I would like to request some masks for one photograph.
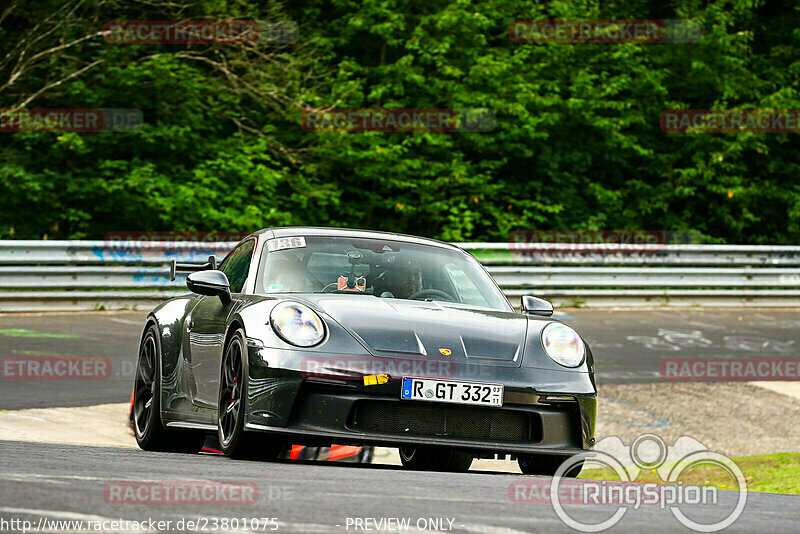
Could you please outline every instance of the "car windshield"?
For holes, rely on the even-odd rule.
[[[340,293],[370,295],[390,299],[436,300],[505,311],[511,311],[508,303],[491,278],[472,256],[459,250],[392,240],[339,237],[316,237],[297,236],[270,240],[261,265],[258,292],[268,294],[295,293]]]

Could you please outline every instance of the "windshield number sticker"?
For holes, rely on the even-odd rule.
[[[290,237],[288,238],[278,238],[267,240],[268,251],[270,252],[287,249],[300,248],[306,247],[305,237]]]

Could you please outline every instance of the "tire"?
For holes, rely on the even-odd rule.
[[[524,474],[531,475],[537,475],[554,476],[556,472],[563,462],[570,458],[569,456],[546,454],[537,454],[533,455],[520,455],[518,458],[518,463],[521,470]],[[563,476],[567,478],[576,478],[581,471],[583,466],[583,460],[579,464],[575,465],[566,472]]]
[[[137,443],[141,449],[149,451],[196,453],[202,449],[206,434],[201,432],[169,430],[164,427],[160,413],[161,373],[161,356],[159,335],[156,326],[152,325],[146,332],[141,344],[137,364],[134,384],[133,403],[131,416],[133,428]]]
[[[285,447],[266,434],[245,431],[244,426],[248,380],[246,343],[243,329],[238,329],[230,338],[224,349],[219,386],[217,427],[220,446],[223,453],[230,458],[246,460],[275,460]]]
[[[401,447],[399,450],[402,464],[409,469],[425,471],[435,471],[466,472],[469,468],[473,459],[471,455],[457,450],[449,449],[434,449],[418,447]]]

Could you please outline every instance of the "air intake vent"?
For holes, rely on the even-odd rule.
[[[537,441],[541,439],[540,425],[534,425],[530,414],[517,411],[448,405],[439,406],[431,405],[412,405],[406,402],[378,401],[357,401],[350,420],[351,429],[372,433],[409,435],[425,437],[448,437],[453,438],[512,442],[519,441]]]

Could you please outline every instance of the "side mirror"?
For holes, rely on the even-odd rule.
[[[548,301],[537,297],[526,295],[521,297],[521,305],[522,313],[547,317],[552,316],[554,309],[553,305]]]
[[[190,273],[187,277],[187,288],[194,293],[210,296],[219,296],[223,305],[227,305],[231,300],[231,295],[229,283],[226,275],[221,270],[206,270]]]

